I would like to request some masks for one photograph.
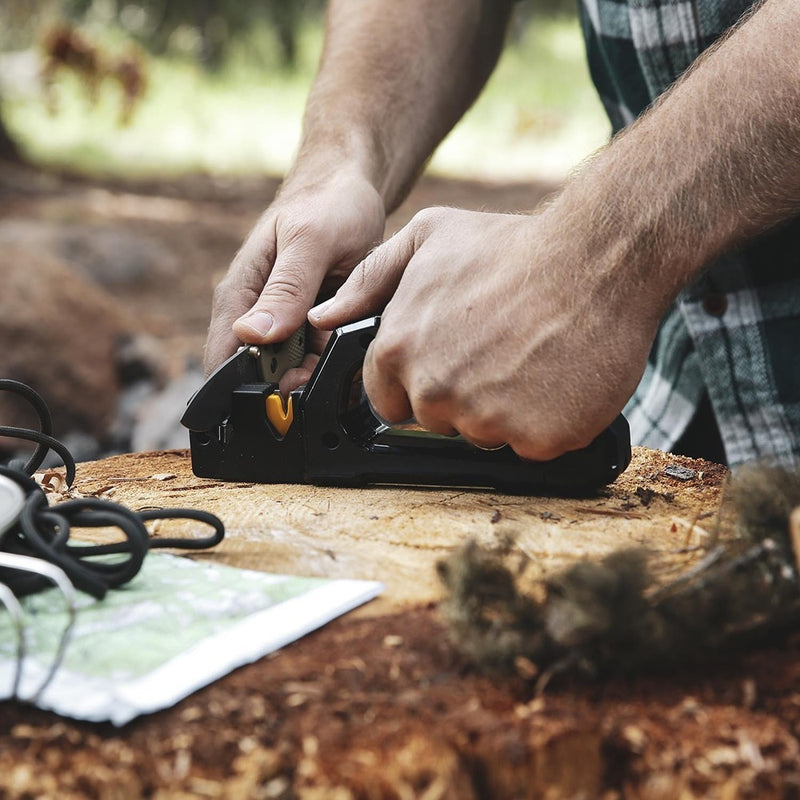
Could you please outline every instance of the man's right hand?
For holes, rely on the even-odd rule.
[[[333,294],[354,267],[382,238],[385,221],[384,203],[371,183],[358,171],[338,171],[312,170],[307,168],[288,177],[275,200],[258,221],[232,262],[226,275],[216,288],[205,355],[205,367],[207,375],[243,343],[258,345],[283,341],[305,322],[307,312],[315,303]]]

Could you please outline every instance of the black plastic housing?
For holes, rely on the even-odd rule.
[[[344,486],[363,486],[369,484],[477,487],[517,494],[587,494],[611,482],[629,465],[631,455],[629,427],[622,414],[586,448],[543,462],[520,459],[509,446],[489,451],[477,448],[460,437],[446,437],[426,432],[391,428],[378,419],[363,396],[352,401],[353,382],[381,320],[375,317],[336,329],[306,387],[291,394],[293,420],[285,434],[281,436],[266,416],[267,397],[277,391],[277,384],[258,380],[258,359],[243,349],[219,368],[192,399],[181,422],[189,428],[193,471],[198,476],[238,482],[299,483]]]

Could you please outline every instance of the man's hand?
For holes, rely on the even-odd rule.
[[[321,64],[306,107],[302,137],[296,161],[278,197],[253,230],[216,291],[205,357],[206,371],[213,369],[242,342],[258,344],[282,341],[302,324],[310,305],[330,294],[368,250],[382,239],[385,213],[398,206],[434,149],[475,98],[498,60],[513,0],[403,0],[330,0]],[[296,384],[303,374],[286,375],[286,380]]]
[[[609,254],[597,253],[597,261],[588,262],[577,231],[560,229],[550,209],[531,217],[447,209],[428,209],[359,264],[333,299],[310,311],[309,320],[325,330],[383,310],[382,324],[364,359],[364,387],[377,414],[393,424],[414,416],[427,430],[447,434],[458,432],[479,446],[492,447],[507,442],[522,457],[543,460],[586,445],[617,416],[640,379],[661,311],[639,295],[640,281],[623,282],[624,264],[615,264]]]
[[[333,292],[353,267],[382,237],[384,225],[384,206],[381,198],[371,184],[356,172],[331,172],[330,176],[307,179],[297,174],[290,176],[274,202],[263,215],[235,257],[225,277],[216,288],[205,358],[206,373],[210,372],[232,353],[240,343],[261,344],[283,341],[305,322],[306,313],[318,297]],[[302,375],[298,373],[294,380],[302,383]]]
[[[365,358],[364,385],[377,413],[393,423],[414,415],[423,426],[443,434],[456,430],[477,444],[490,447],[507,441],[521,457],[547,459],[588,444],[620,411],[640,380],[659,319],[678,293],[708,264],[734,246],[797,214],[800,207],[800,73],[796,56],[800,11],[797,0],[770,0],[759,5],[730,35],[702,56],[665,96],[570,179],[556,198],[532,217],[440,210],[426,210],[357,267],[331,303],[311,310],[309,319],[325,330],[385,308],[381,327]]]

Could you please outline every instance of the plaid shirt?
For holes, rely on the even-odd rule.
[[[758,458],[796,467],[800,464],[800,217],[712,264],[695,282],[684,290],[663,320],[642,380],[626,410],[635,443],[669,451],[689,423],[704,393],[708,393],[731,467]],[[582,0],[581,16],[591,74],[616,131],[631,122],[685,70],[701,52],[730,27],[753,5],[753,0]]]

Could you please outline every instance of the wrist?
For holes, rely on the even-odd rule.
[[[585,277],[617,294],[621,292],[644,314],[660,318],[678,294],[721,250],[727,242],[722,215],[714,219],[699,209],[688,205],[684,176],[642,155],[648,136],[635,129],[615,140],[566,185],[549,209],[574,240],[578,261],[587,273]]]
[[[681,248],[671,247],[660,236],[658,212],[652,214],[638,206],[633,196],[623,200],[601,169],[594,174],[586,172],[569,182],[555,198],[532,216],[538,251],[543,245],[547,251],[545,261],[561,272],[566,293],[563,302],[583,305],[589,314],[592,309],[615,309],[611,315],[624,318],[641,330],[648,329],[655,333],[655,327],[682,288],[692,280],[696,267]]]
[[[796,1],[776,0],[762,5],[717,46],[708,50],[666,94],[598,155],[565,188],[558,200],[564,216],[575,220],[585,240],[587,259],[607,260],[651,302],[662,309],[713,260],[797,213],[800,202],[800,172],[796,156],[800,134],[796,114],[799,103],[792,40],[784,33],[797,27],[800,15]],[[727,79],[732,73],[742,77],[733,83]]]
[[[305,131],[297,156],[284,181],[284,185],[316,186],[341,178],[365,184],[380,195],[386,208],[387,199],[383,190],[386,180],[386,160],[380,149],[369,135],[351,129],[338,133],[334,126],[322,131],[313,129]]]

